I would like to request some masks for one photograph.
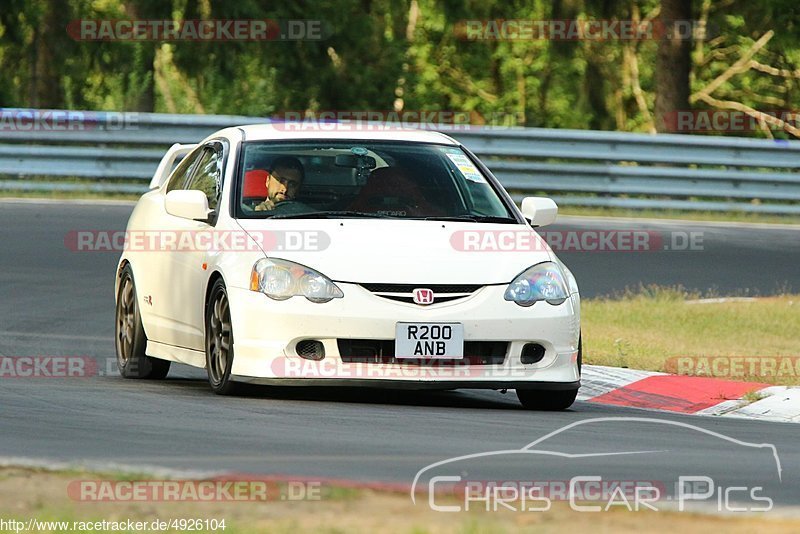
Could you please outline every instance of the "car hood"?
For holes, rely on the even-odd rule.
[[[337,282],[373,283],[446,284],[496,284],[507,283],[529,266],[553,259],[552,252],[544,240],[529,227],[524,225],[380,219],[294,219],[288,220],[240,219],[238,224],[261,244],[268,257],[280,258],[296,262],[315,269]]]

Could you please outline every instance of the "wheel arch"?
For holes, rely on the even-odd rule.
[[[121,277],[126,267],[129,267],[133,278],[135,291],[139,291],[136,287],[136,274],[133,266],[129,259],[125,258],[121,260],[117,270],[115,281],[115,305],[119,295]],[[137,306],[146,338],[150,339],[148,331],[148,312],[142,308],[137,299]]]
[[[124,270],[130,263],[130,262],[127,258],[123,258],[119,263],[116,274],[114,290],[115,298],[116,299],[118,295],[119,288],[119,284]],[[133,269],[131,266],[131,270]]]
[[[224,285],[226,284],[223,276],[221,272],[216,269],[209,277],[206,287],[205,291],[204,304],[204,324],[205,322],[206,313],[208,307],[212,289],[218,280],[222,280]]]

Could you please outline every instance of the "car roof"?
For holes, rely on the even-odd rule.
[[[244,125],[238,127],[244,134],[244,141],[275,140],[335,139],[349,140],[353,139],[371,141],[380,140],[432,143],[454,145],[460,144],[452,138],[439,132],[421,129],[401,128],[390,127],[385,125],[351,124],[343,121],[336,123],[322,123],[306,124],[301,122],[293,123],[259,124]]]

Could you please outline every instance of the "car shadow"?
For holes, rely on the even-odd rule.
[[[366,387],[334,386],[330,387],[257,385],[240,383],[233,397],[246,399],[261,400],[341,403],[358,404],[438,407],[449,408],[498,409],[505,410],[509,409],[522,410],[515,393],[511,391],[505,394],[492,390],[426,390],[390,389]],[[205,393],[210,397],[214,397],[205,379],[170,377],[159,383],[185,393]]]

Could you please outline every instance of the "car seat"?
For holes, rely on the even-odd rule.
[[[382,167],[373,170],[358,195],[349,207],[350,210],[372,213],[380,213],[395,214],[392,212],[404,212],[403,215],[414,216],[431,216],[440,214],[441,210],[427,200],[418,183],[410,177],[406,171],[397,167]]]
[[[246,204],[250,204],[254,202],[259,203],[264,201],[268,195],[268,191],[266,182],[270,174],[266,170],[258,169],[255,169],[245,172],[242,193],[242,201]]]

